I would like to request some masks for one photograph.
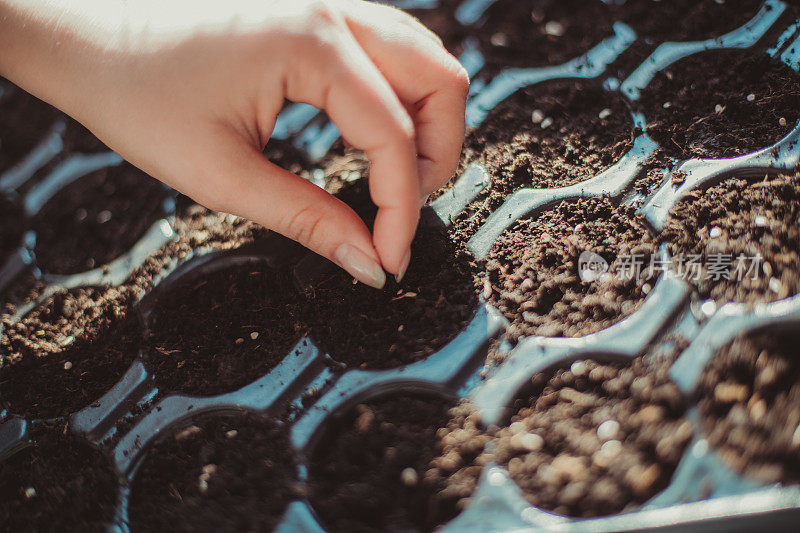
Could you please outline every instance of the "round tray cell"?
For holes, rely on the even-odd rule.
[[[445,485],[441,473],[430,464],[438,454],[438,433],[447,423],[452,402],[438,397],[403,394],[361,403],[334,420],[312,454],[309,470],[309,498],[323,525],[328,531],[366,532],[389,531],[432,531],[457,515],[456,499],[444,493]]]
[[[632,147],[635,130],[631,115],[624,101],[617,95],[590,84],[569,81],[551,83],[524,88],[497,106],[477,129],[469,134],[465,142],[463,162],[477,161],[483,164],[491,177],[491,184],[456,218],[455,232],[467,239],[481,223],[513,192],[522,188],[554,188],[572,185],[594,177],[614,164]]]
[[[509,425],[496,432],[492,460],[504,465],[531,505],[558,514],[579,517],[598,517],[631,510],[647,501],[667,486],[692,435],[691,422],[684,416],[685,402],[679,389],[669,378],[667,366],[651,366],[639,358],[629,365],[583,360],[554,372],[540,373],[532,378],[533,390],[515,401]]]
[[[119,491],[118,479],[106,457],[98,450],[82,439],[67,432],[65,427],[49,428],[39,427],[30,432],[33,444],[0,462],[0,523],[5,531],[51,531],[55,529],[66,531],[105,532],[110,526],[115,514]]]
[[[720,36],[740,27],[753,18],[762,4],[762,0],[672,0],[668,1],[652,0],[627,0],[614,6],[614,14],[622,21],[632,26],[637,33],[649,42],[659,43],[665,41],[690,41],[703,40]]]
[[[22,235],[26,228],[26,222],[22,211],[18,205],[0,194],[0,268],[8,256],[8,255],[21,246]]]
[[[0,173],[17,163],[31,151],[44,139],[58,119],[62,116],[59,111],[42,101],[5,80],[0,78],[2,93],[0,97]]]
[[[125,164],[115,167],[108,167],[85,176],[70,184],[53,196],[32,220],[37,240],[35,250],[38,265],[46,274],[72,274],[86,271],[104,265],[126,253],[158,219],[164,216],[164,202],[170,193],[163,185],[130,165]]]
[[[573,203],[564,201],[554,209],[537,217],[519,220],[501,235],[483,263],[485,271],[478,284],[488,302],[500,310],[513,323],[508,333],[514,338],[530,335],[573,337],[594,333],[617,322],[637,310],[653,286],[659,273],[655,245],[646,228],[644,219],[630,206],[615,207],[608,198],[586,198]]]
[[[612,27],[614,21],[606,3],[600,0],[499,0],[487,9],[477,30],[483,52],[487,61],[487,68],[495,72],[509,67],[524,68],[559,65],[582,55],[614,33]]]
[[[131,310],[133,296],[128,290],[112,288],[83,288],[53,294],[17,323],[7,325],[0,338],[0,398],[8,407],[11,412],[35,419],[68,415],[88,406],[97,400],[119,380],[137,356],[141,334],[136,317]]]
[[[129,512],[131,531],[271,531],[277,525],[289,502],[297,497],[296,464],[286,431],[272,420],[255,414],[239,413],[200,417],[188,426],[180,427],[154,444],[148,451],[132,482]]]
[[[685,159],[694,157],[707,158],[724,158],[742,155],[770,146],[790,132],[796,125],[800,116],[800,76],[786,65],[765,55],[736,50],[706,52],[691,56],[669,66],[658,74],[642,93],[641,102],[648,121],[647,132],[672,156]]]
[[[780,176],[758,180],[730,179],[706,190],[693,191],[672,209],[660,239],[668,244],[676,272],[696,287],[701,297],[713,299],[721,303],[732,301],[751,304],[774,301],[797,294],[800,290],[800,182],[798,176]]]
[[[470,253],[450,241],[444,228],[423,224],[419,228],[411,249],[412,259],[406,274],[400,283],[396,283],[393,276],[388,275],[384,290],[376,290],[363,284],[354,284],[351,276],[338,269],[332,270],[329,275],[306,290],[304,312],[312,337],[321,349],[334,359],[352,368],[377,369],[397,367],[423,359],[444,346],[459,334],[473,317],[479,305],[473,286],[473,270]],[[339,198],[355,208],[371,228],[376,210],[369,198],[365,179],[343,188]]]
[[[740,337],[719,351],[705,368],[698,381],[698,405],[703,428],[711,445],[718,451],[725,462],[741,473],[767,483],[795,484],[800,482],[800,464],[797,459],[797,450],[800,445],[800,365],[797,358],[798,334],[772,331]]]
[[[193,273],[169,286],[156,297],[150,321],[149,347],[145,356],[145,365],[153,374],[159,388],[167,391],[206,396],[234,391],[265,375],[284,359],[304,334],[298,316],[298,298],[286,276],[262,264],[249,263],[225,268],[209,273]]]

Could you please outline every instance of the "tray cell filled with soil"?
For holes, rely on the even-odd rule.
[[[509,424],[496,432],[490,458],[506,468],[531,505],[557,514],[585,518],[610,515],[635,509],[666,488],[692,434],[691,422],[684,416],[685,400],[676,384],[670,381],[667,366],[651,366],[640,358],[627,365],[617,362],[604,362],[587,359],[574,362],[571,366],[534,375],[528,388],[514,403]]]
[[[701,423],[711,446],[717,450],[724,462],[748,477],[767,483],[800,484],[800,464],[797,459],[797,451],[800,446],[800,362],[797,355],[797,348],[800,337],[797,332],[775,330],[752,333],[738,338],[715,354],[699,378],[697,392]]]
[[[468,162],[476,161],[483,164],[492,179],[489,187],[457,217],[454,226],[456,235],[466,238],[514,191],[524,188],[551,188],[564,187],[585,181],[608,169],[632,148],[636,131],[630,110],[619,96],[590,83],[560,81],[523,88],[496,107],[479,127],[468,135],[464,147],[462,173]]]
[[[655,260],[656,248],[643,219],[630,206],[614,206],[608,198],[598,197],[563,203],[539,216],[519,220],[499,237],[489,254],[483,261],[484,273],[477,283],[485,299],[503,313],[512,323],[508,333],[512,339],[530,335],[554,337],[575,337],[591,334],[612,325],[638,309],[655,283],[659,268],[650,269]],[[597,255],[607,264],[607,270],[596,277],[581,277],[581,256],[585,251]]]
[[[66,186],[52,197],[33,218],[32,226],[36,233],[35,255],[38,266],[46,274],[73,274],[87,271],[105,265],[129,251],[154,223],[165,215],[165,202],[171,193],[162,184],[128,164],[105,168],[87,175]]]
[[[22,236],[26,227],[26,221],[23,213],[20,207],[14,202],[0,194],[0,268],[11,253],[22,245]]]
[[[128,511],[131,531],[272,531],[279,522],[287,506],[298,494],[296,461],[285,429],[273,420],[254,413],[236,413],[224,415],[208,415],[201,417],[170,432],[151,446],[134,474]]]
[[[796,176],[776,176],[758,180],[730,179],[705,190],[692,191],[673,208],[660,238],[668,247],[678,274],[694,285],[702,298],[711,298],[720,303],[731,301],[750,304],[774,301],[800,293],[800,178]]]
[[[351,368],[380,369],[397,367],[423,359],[443,347],[463,330],[475,314],[479,305],[473,286],[473,270],[472,257],[463,246],[456,245],[448,237],[446,229],[440,224],[422,221],[411,247],[412,259],[407,272],[399,284],[389,275],[385,289],[379,291],[362,284],[354,284],[352,277],[336,268],[331,268],[304,291],[304,316],[310,328],[310,335],[318,346],[335,360]],[[365,179],[342,188],[338,197],[354,208],[371,228],[377,210],[369,198]]]
[[[692,55],[673,64],[658,73],[643,92],[640,100],[648,122],[647,131],[670,156],[683,159],[696,158],[726,158],[743,155],[773,145],[792,130],[800,117],[800,76],[788,66],[763,54],[738,50],[721,50]]]
[[[110,463],[101,452],[79,437],[70,434],[64,426],[52,427],[41,426],[31,430],[30,437],[33,443],[0,462],[0,523],[5,531],[67,531],[106,532],[114,519],[119,495],[118,479]]]
[[[613,8],[614,16],[633,27],[637,34],[649,42],[658,43],[666,41],[699,41],[721,36],[742,26],[754,17],[762,5],[762,0],[673,0],[669,1],[651,0],[626,0],[615,4]]]
[[[611,11],[604,1],[598,0],[499,0],[488,8],[478,24],[478,37],[481,43],[481,49],[487,59],[487,68],[494,72],[507,68],[526,68],[559,65],[583,55],[606,38],[613,35],[613,19]]]
[[[12,413],[35,419],[66,416],[88,406],[96,401],[118,381],[138,355],[141,336],[138,320],[131,309],[133,296],[127,289],[91,287],[57,292],[45,300],[17,322],[3,324],[4,329],[0,338],[0,399]]]
[[[215,270],[199,270],[185,275],[156,290],[149,319],[149,331],[144,362],[162,391],[207,396],[235,391],[265,375],[285,358],[304,333],[299,317],[299,300],[287,275],[267,266],[261,261],[228,266],[218,265]]]
[[[430,464],[439,455],[438,434],[447,425],[453,401],[437,396],[420,394],[402,393],[363,402],[332,418],[311,454],[309,469],[309,499],[324,528],[329,531],[356,531],[363,532],[394,531],[432,531],[455,517],[457,498],[443,492],[445,486],[441,471]]]

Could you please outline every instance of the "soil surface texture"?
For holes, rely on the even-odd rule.
[[[773,301],[797,294],[800,290],[800,177],[781,176],[757,180],[729,179],[707,190],[691,191],[672,211],[659,240],[667,243],[677,272],[694,285],[702,298],[711,298],[721,303],[732,301],[750,304]]]
[[[800,482],[800,464],[797,460],[797,450],[800,445],[800,366],[797,355],[798,334],[771,331],[738,338],[714,356],[699,379],[699,408],[703,425],[710,443],[719,450],[723,460],[742,473],[767,483],[795,484]]]
[[[36,428],[31,434],[33,444],[0,463],[0,523],[4,530],[18,532],[55,531],[105,532],[113,519],[118,497],[118,485],[117,478],[110,464],[100,451],[94,448],[82,439],[66,432],[66,428],[62,426],[55,428]]]
[[[119,380],[138,354],[140,333],[137,320],[131,309],[133,298],[131,291],[124,289],[93,287],[56,292],[17,323],[6,322],[0,341],[0,396],[11,412],[31,418],[49,418],[68,415],[88,406],[97,400]]]
[[[642,93],[641,101],[648,123],[647,132],[672,156],[686,159],[694,157],[709,158],[723,158],[741,155],[773,145],[795,127],[800,117],[800,76],[786,65],[763,55],[734,50],[707,52],[688,57],[668,67],[659,73]]]
[[[312,456],[309,472],[309,497],[323,524],[329,531],[364,532],[403,531],[431,531],[456,516],[455,500],[438,494],[445,486],[438,470],[430,468],[429,462],[437,455],[437,431],[447,423],[452,402],[434,397],[402,395],[379,399],[360,404],[332,422],[334,426],[323,438]]]
[[[230,392],[254,381],[272,369],[290,353],[303,334],[298,318],[299,299],[285,275],[262,264],[253,263],[228,267],[206,274],[190,274],[158,294],[150,320],[151,332],[144,363],[153,373],[160,389],[204,396]]]
[[[188,426],[181,427],[154,444],[149,450],[133,481],[130,504],[131,531],[139,531],[272,531],[279,521],[288,503],[297,496],[296,466],[286,430],[271,420],[254,414],[241,413],[233,415],[203,417]]]
[[[393,276],[388,276],[386,287],[379,291],[360,283],[356,285],[348,274],[332,266],[321,266],[315,282],[305,287],[304,315],[310,327],[312,339],[335,360],[353,368],[391,368],[414,362],[428,356],[452,340],[470,322],[478,307],[478,299],[473,287],[473,268],[471,255],[463,248],[452,243],[442,225],[426,224],[423,220],[412,245],[412,258],[409,269],[400,283],[396,283]],[[338,197],[353,207],[371,229],[376,209],[369,198],[365,179],[342,188]]]
[[[128,251],[158,219],[164,216],[164,202],[169,194],[164,185],[127,164],[106,168],[88,175],[67,186],[51,198],[34,218],[33,224],[37,237],[35,252],[39,267],[47,274],[71,274],[86,271],[104,265]]]
[[[669,380],[668,367],[650,367],[639,358],[628,366],[585,360],[554,372],[538,374],[532,378],[533,391],[516,401],[509,425],[496,433],[493,459],[505,467],[533,506],[562,515],[585,517],[603,516],[634,509],[666,488],[692,434],[691,423],[684,416],[684,399],[678,387]]]
[[[484,262],[484,276],[477,283],[487,301],[499,309],[512,323],[510,334],[512,338],[531,335],[572,337],[590,334],[609,326],[629,315],[639,307],[651,289],[659,272],[648,272],[655,247],[642,218],[629,206],[616,207],[606,198],[587,198],[573,203],[565,202],[537,217],[519,220],[500,236]],[[609,266],[607,275],[594,280],[582,281],[579,270],[580,256],[585,250],[601,256]]]

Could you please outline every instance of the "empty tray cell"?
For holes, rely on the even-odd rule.
[[[12,412],[31,418],[48,418],[67,415],[88,406],[97,400],[118,381],[138,355],[141,334],[136,317],[131,310],[133,296],[128,289],[93,287],[58,292],[48,298],[17,322],[7,325],[0,338],[0,352],[2,356],[0,367],[0,398]]]
[[[478,282],[488,302],[498,308],[512,323],[509,333],[512,338],[531,335],[574,337],[596,332],[615,323],[634,312],[642,303],[654,284],[661,265],[655,254],[655,246],[642,218],[629,206],[615,206],[605,197],[582,199],[576,202],[564,202],[537,217],[521,219],[499,237],[483,264],[485,270],[483,280]]]
[[[38,265],[46,274],[73,274],[89,270],[106,264],[127,252],[165,212],[164,203],[169,194],[168,190],[160,183],[128,164],[106,168],[87,175],[68,185],[52,197],[32,220],[37,240],[35,250]]]
[[[18,205],[0,194],[0,268],[8,255],[21,246],[21,241],[22,235],[26,227],[26,221],[22,212]]]
[[[762,0],[672,0],[668,1],[652,0],[626,0],[614,4],[614,15],[634,28],[635,32],[650,42],[677,41],[698,41],[720,36],[738,28],[754,17],[762,4]]]
[[[483,124],[466,137],[463,162],[477,161],[483,164],[491,177],[491,184],[456,219],[454,225],[456,234],[463,234],[467,238],[512,192],[524,188],[552,188],[568,186],[590,179],[612,166],[632,147],[635,134],[633,119],[624,101],[615,93],[610,93],[591,83],[571,81],[561,81],[523,88],[492,110]]]
[[[441,494],[444,484],[440,472],[429,464],[438,454],[438,432],[448,421],[452,401],[433,396],[403,394],[388,396],[362,403],[333,419],[312,454],[309,470],[309,498],[323,525],[329,531],[365,532],[394,531],[431,531],[453,518],[457,513],[455,499]]]
[[[666,488],[687,444],[692,437],[691,422],[684,416],[685,402],[679,388],[669,379],[667,366],[650,366],[639,358],[627,366],[590,360],[576,361],[569,367],[532,377],[531,388],[515,401],[509,425],[497,431],[491,459],[505,466],[531,505],[557,514],[580,517],[603,516],[634,509]]]
[[[647,132],[672,156],[684,159],[693,158],[723,158],[741,155],[771,146],[791,131],[797,124],[800,114],[800,76],[786,65],[765,55],[739,50],[709,51],[690,56],[668,67],[659,73],[642,93],[641,102],[648,121]]]
[[[0,97],[0,173],[10,168],[31,152],[49,133],[62,114],[56,109],[5,80],[0,79],[1,92]]]
[[[487,60],[487,68],[495,72],[507,67],[526,68],[559,65],[584,54],[601,41],[613,34],[612,25],[614,21],[608,6],[601,0],[499,0],[487,9],[478,32],[482,50]]]
[[[0,462],[0,523],[6,531],[67,531],[106,532],[113,520],[119,497],[119,486],[118,479],[110,463],[101,452],[82,439],[67,432],[64,426],[50,428],[40,427],[31,431],[32,444]]]
[[[720,303],[731,301],[746,303],[769,302],[797,294],[800,289],[800,179],[796,176],[780,176],[754,180],[730,179],[706,190],[692,191],[672,210],[660,239],[668,244],[676,272],[696,287],[701,297],[713,299]]]
[[[335,360],[353,368],[376,369],[396,367],[423,359],[441,348],[458,335],[473,317],[479,305],[473,286],[473,269],[470,255],[463,246],[458,246],[449,241],[445,227],[423,224],[419,228],[411,249],[411,263],[402,281],[398,284],[390,274],[384,290],[376,290],[363,284],[354,284],[351,276],[337,268],[330,269],[327,275],[305,290],[305,315],[314,341]],[[374,220],[375,208],[368,196],[366,184],[364,179],[345,188],[339,196],[362,216],[370,228]]]
[[[287,276],[260,263],[247,263],[210,272],[193,272],[166,287],[156,296],[150,319],[150,332],[144,365],[153,373],[159,390],[205,396],[231,392],[260,378],[280,363],[302,336],[303,331],[298,319],[298,299]]]
[[[149,449],[132,482],[129,510],[131,531],[272,531],[279,521],[288,503],[297,496],[297,467],[286,431],[274,421],[256,414],[238,413],[200,417],[190,424],[181,426],[163,437]]]
[[[711,445],[716,448],[725,462],[743,474],[767,483],[795,484],[800,482],[800,464],[797,459],[797,451],[800,446],[800,365],[797,358],[797,348],[800,337],[797,332],[768,331],[740,337],[718,352],[708,364],[699,379],[698,392],[698,404],[703,428]]]

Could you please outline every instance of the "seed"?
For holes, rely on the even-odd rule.
[[[720,104],[716,104],[715,108],[715,112],[719,114],[723,112],[725,108],[725,107]]]
[[[73,366],[71,362],[70,361],[66,361],[63,366],[64,370],[70,370],[72,367]]]
[[[490,37],[490,41],[493,46],[504,47],[508,45],[508,38],[506,34],[502,33],[496,33]]]
[[[259,332],[253,332],[250,334],[250,338],[253,340],[256,340],[259,336]]]
[[[66,347],[74,342],[75,338],[74,336],[68,336],[66,337],[61,339],[59,343],[62,347]]]
[[[545,129],[549,127],[553,124],[553,119],[549,117],[546,117],[541,123],[541,129]]]
[[[230,430],[226,432],[226,437],[230,439],[234,438],[238,435],[238,431],[236,430]]]
[[[401,473],[401,479],[402,483],[406,486],[415,486],[418,482],[418,474],[415,469],[408,467],[403,469]]]
[[[570,367],[570,371],[574,376],[579,377],[584,375],[587,371],[587,367],[585,362],[581,360],[572,363]]]
[[[213,475],[217,470],[217,465],[215,464],[206,464],[202,469],[202,470],[204,474]]]
[[[38,494],[37,493],[34,487],[27,487],[24,492],[24,494],[26,499],[30,499],[36,496]]]
[[[597,435],[599,439],[603,441],[607,441],[615,438],[618,433],[620,428],[620,424],[615,420],[611,419],[607,420],[598,426],[597,431]]]
[[[755,100],[755,96],[753,93],[749,93],[746,98],[748,102],[752,102]]]
[[[607,118],[612,115],[612,110],[609,108],[605,108],[598,115],[601,120],[605,120]]]
[[[402,332],[404,329],[404,324],[403,326],[402,324],[398,326],[397,330],[398,332]]]
[[[722,230],[719,227],[715,226],[713,227],[712,227],[709,233],[709,237],[713,239],[719,238],[722,234]]]
[[[244,341],[244,339],[242,338],[237,338],[235,342],[238,346],[238,344],[242,344]]]
[[[556,21],[548,21],[545,25],[545,32],[547,35],[561,37],[565,32],[565,28],[560,22]]]
[[[785,127],[787,124],[787,120],[783,117],[782,116],[779,120],[779,125],[783,127]]]
[[[536,124],[540,124],[545,118],[545,116],[544,112],[539,109],[535,109],[532,113],[531,118],[532,122]]]
[[[665,102],[662,107],[665,109],[667,109],[671,107],[672,103],[670,102]]]
[[[193,425],[175,434],[174,438],[178,441],[182,440],[186,438],[199,433],[202,431],[201,428],[195,425]]]
[[[491,284],[488,278],[486,278],[485,280],[484,278],[483,290],[482,295],[484,299],[488,301],[491,298],[493,291]]]
[[[107,210],[104,210],[97,214],[97,221],[99,224],[103,224],[111,220],[112,216],[111,212]]]

